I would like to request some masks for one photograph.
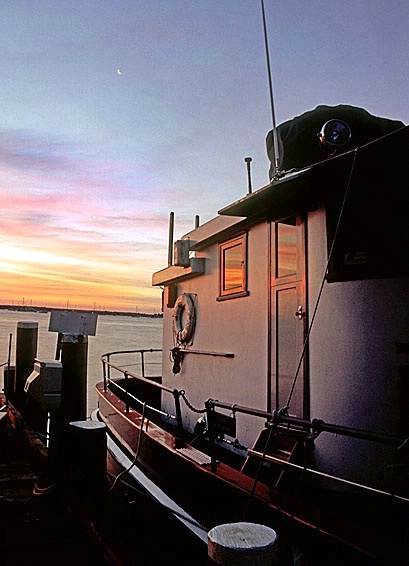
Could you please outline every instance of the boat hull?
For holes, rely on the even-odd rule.
[[[294,547],[309,549],[320,548],[325,553],[328,546],[344,559],[353,559],[375,564],[406,564],[408,557],[407,545],[399,532],[392,533],[390,523],[385,530],[382,520],[388,520],[382,507],[372,502],[374,512],[378,514],[379,532],[374,532],[370,525],[352,521],[322,506],[300,498],[299,493],[293,494],[273,488],[219,461],[215,469],[209,464],[201,464],[187,456],[185,451],[180,451],[180,444],[175,436],[144,418],[142,414],[134,410],[127,410],[126,404],[110,391],[104,391],[103,384],[97,384],[99,403],[99,418],[105,422],[109,434],[134,464],[148,476],[153,482],[197,521],[207,532],[217,525],[245,520],[270,526],[278,533],[282,552],[286,555],[292,553]],[[396,515],[395,522],[407,524],[408,517]],[[141,437],[141,423],[144,430]]]

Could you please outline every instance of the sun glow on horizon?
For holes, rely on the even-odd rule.
[[[90,258],[57,254],[44,250],[33,249],[15,244],[15,245],[0,245],[0,274],[2,281],[0,292],[0,302],[4,304],[33,304],[37,306],[64,307],[68,304],[73,308],[112,310],[134,312],[136,308],[141,312],[151,313],[160,311],[161,305],[160,290],[149,286],[150,280],[144,275],[149,269],[149,263],[138,262],[138,270],[129,261],[119,256],[114,262],[102,257]]]

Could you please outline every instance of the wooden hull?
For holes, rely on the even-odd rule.
[[[271,487],[220,461],[214,471],[209,464],[201,464],[189,457],[189,451],[180,451],[176,437],[151,422],[144,420],[142,438],[139,433],[143,416],[134,410],[126,411],[125,403],[110,391],[104,391],[103,384],[98,384],[99,417],[106,423],[109,433],[133,461],[137,452],[136,464],[155,484],[189,513],[207,530],[219,524],[241,521],[247,521],[264,524],[273,528],[278,533],[282,551],[286,554],[291,553],[294,545],[320,553],[335,552],[345,560],[355,560],[376,564],[406,564],[408,560],[407,540],[404,535],[408,522],[408,515],[392,509],[393,523],[397,523],[396,531],[381,502],[365,500],[370,506],[371,514],[376,516],[377,531],[358,516],[355,521],[350,517],[343,516],[317,501],[309,501],[300,496],[300,489],[290,491]]]

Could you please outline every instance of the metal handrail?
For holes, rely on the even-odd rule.
[[[176,389],[172,389],[150,379],[145,374],[145,353],[157,353],[162,352],[162,349],[157,349],[151,348],[149,349],[124,350],[106,353],[101,356],[101,361],[103,366],[104,386],[104,392],[106,392],[108,387],[108,382],[117,385],[111,378],[111,370],[114,370],[122,374],[126,382],[128,378],[132,378],[173,395],[175,406],[176,417],[171,417],[176,419],[180,442],[183,442],[184,433],[180,403],[180,397],[183,392]],[[119,355],[122,354],[140,354],[141,371],[142,375],[135,374],[111,362],[111,356]],[[126,407],[126,411],[129,412],[129,400],[132,399],[141,402],[137,398],[133,396],[124,388],[126,395],[125,399]],[[158,412],[156,408],[148,406],[149,409]],[[172,416],[165,413],[161,413],[167,416]]]
[[[229,410],[233,415],[237,413],[245,414],[265,419],[267,427],[275,425],[279,428],[293,426],[292,431],[305,433],[305,440],[313,440],[323,432],[381,443],[387,445],[394,446],[398,449],[409,446],[409,439],[395,437],[390,435],[355,428],[326,423],[322,420],[316,419],[308,420],[289,415],[285,410],[270,412],[212,399],[208,399],[205,403],[210,447],[212,469],[216,471],[216,455],[214,449],[214,445],[217,435],[210,425],[212,414],[216,408]],[[186,395],[183,390],[172,389],[145,377],[145,366],[141,365],[143,374],[142,376],[131,373],[110,361],[111,356],[118,354],[138,353],[142,356],[147,352],[160,352],[161,348],[160,349],[121,351],[104,354],[101,358],[104,370],[104,390],[107,391],[107,383],[111,382],[126,393],[126,406],[129,411],[129,399],[142,403],[141,401],[110,379],[110,369],[116,370],[121,373],[126,380],[130,377],[150,385],[173,395],[175,403],[176,416],[157,410],[155,411],[169,418],[176,419],[180,440],[183,445],[183,427],[180,403],[180,397]],[[381,491],[362,484],[354,483],[339,477],[331,476],[306,467],[287,462],[285,465],[307,472],[315,473],[343,483],[352,484],[363,489],[394,497],[409,502],[407,498]],[[274,456],[262,455],[266,460],[275,461]],[[257,454],[254,450],[248,449],[249,454]],[[154,411],[154,407],[149,407]],[[284,464],[280,459],[280,464]]]
[[[211,399],[205,403],[208,411],[217,407],[227,409],[234,413],[238,412],[241,413],[261,417],[274,424],[284,424],[297,426],[309,431],[316,436],[322,432],[328,432],[339,435],[352,437],[363,440],[368,440],[394,446],[398,448],[404,444],[407,439],[370,431],[327,423],[319,419],[308,420],[293,416],[290,416],[283,411],[278,411],[273,413],[235,404],[230,404]]]
[[[145,404],[143,403],[145,402],[140,399],[139,399],[124,388],[120,386],[117,382],[113,381],[110,383],[117,389],[126,394],[126,396],[133,400],[141,405]],[[176,416],[151,406],[147,406],[150,410],[167,418],[176,420],[177,418]],[[125,412],[129,412],[129,408],[127,408]]]

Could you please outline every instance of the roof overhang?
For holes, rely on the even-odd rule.
[[[274,216],[276,220],[292,213],[295,205],[301,202],[308,197],[305,189],[306,181],[312,168],[307,168],[287,175],[258,190],[219,210],[217,214],[229,216],[239,216],[249,218],[261,218]]]

